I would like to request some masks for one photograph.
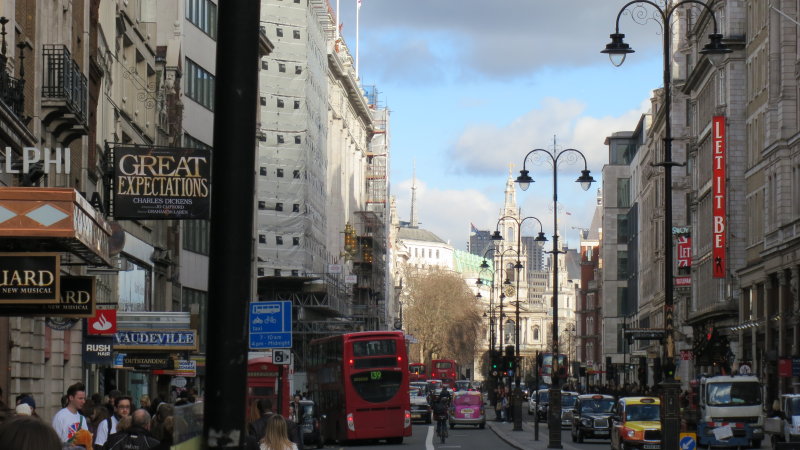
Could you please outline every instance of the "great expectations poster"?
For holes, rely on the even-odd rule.
[[[118,146],[113,149],[114,166],[113,215],[115,219],[163,219],[168,220],[205,219],[209,217],[211,184],[210,179],[211,153],[208,149],[153,147],[136,147]]]

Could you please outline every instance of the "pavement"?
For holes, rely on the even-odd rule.
[[[542,423],[539,424],[539,440],[534,440],[534,423],[523,420],[522,427],[522,431],[513,431],[513,423],[509,422],[500,422],[488,420],[486,426],[498,436],[498,437],[509,445],[517,449],[546,449],[548,445],[548,428],[546,424]],[[563,448],[573,448],[569,433],[562,432],[562,444]]]

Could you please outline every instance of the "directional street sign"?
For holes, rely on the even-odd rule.
[[[284,349],[292,347],[292,301],[270,301],[268,302],[250,302],[249,333],[249,347],[254,350],[263,349]]]
[[[630,339],[639,340],[656,340],[663,339],[665,334],[664,329],[656,329],[634,328],[629,328],[624,331],[624,335]]]
[[[291,362],[291,349],[273,349],[273,363],[277,365],[289,365]]]
[[[696,450],[696,437],[695,433],[681,433],[679,443],[681,450]]]

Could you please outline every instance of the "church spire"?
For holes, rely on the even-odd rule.
[[[412,172],[412,183],[411,192],[412,190],[411,199],[411,207],[410,228],[417,228],[418,226],[417,208],[416,199],[416,165],[414,160]]]
[[[509,163],[509,176],[506,185],[505,192],[504,215],[513,215],[517,214],[517,208],[515,188],[514,183],[514,179],[512,173],[513,165]]]

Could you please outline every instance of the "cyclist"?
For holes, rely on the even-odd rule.
[[[447,428],[448,412],[450,404],[450,394],[444,386],[433,404],[433,412],[437,425],[437,433],[440,437],[442,443],[444,443],[448,433]]]

